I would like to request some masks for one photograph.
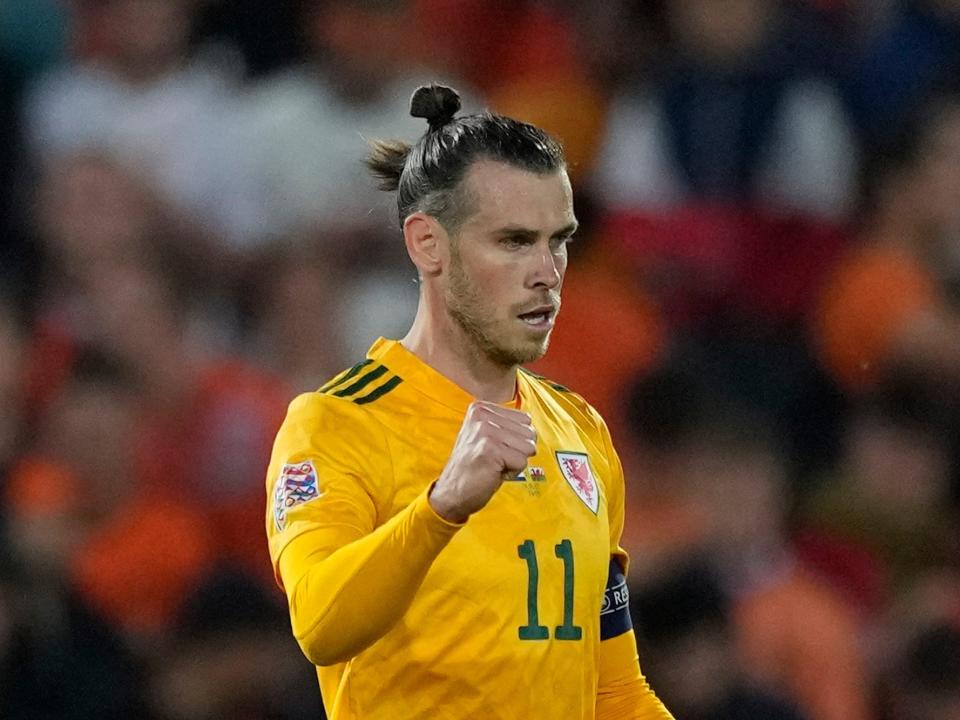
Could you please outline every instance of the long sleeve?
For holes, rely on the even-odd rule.
[[[277,436],[268,475],[266,527],[275,573],[288,598],[293,632],[306,656],[316,665],[329,665],[348,660],[386,633],[406,611],[434,560],[460,527],[442,520],[428,504],[426,489],[397,513],[394,509],[394,482],[391,455],[382,428],[355,404],[312,392],[295,399]]]
[[[370,534],[352,540],[329,554],[332,537],[324,532],[301,534],[288,544],[280,558],[280,577],[287,588],[293,633],[306,656],[316,665],[328,665],[347,660],[374,642],[393,626],[408,608],[432,563],[459,527],[446,522],[434,513],[424,493],[406,508]]]

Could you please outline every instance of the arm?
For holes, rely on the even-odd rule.
[[[379,425],[354,404],[317,394],[306,394],[293,402],[277,437],[267,479],[268,512],[266,520],[270,551],[278,581],[287,592],[293,632],[306,656],[317,666],[348,660],[387,632],[408,608],[432,563],[459,527],[443,520],[432,511],[424,493],[388,520],[394,484],[389,448]]]
[[[407,610],[432,563],[460,526],[446,522],[433,512],[424,493],[398,514],[369,534],[357,537],[348,533],[308,532],[297,537],[287,545],[279,560],[280,577],[287,588],[293,633],[306,656],[316,665],[328,665],[348,660],[384,635]],[[342,545],[331,553],[330,546]]]
[[[287,591],[294,634],[308,658],[318,666],[346,661],[384,635],[407,610],[435,558],[470,514],[484,507],[507,473],[520,471],[536,447],[529,415],[477,401],[469,408],[448,461],[435,485],[391,518],[394,489],[393,470],[387,441],[378,424],[353,404],[313,393],[295,401],[278,436],[267,480],[271,509],[266,520],[271,553],[281,584]]]

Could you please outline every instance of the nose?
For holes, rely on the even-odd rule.
[[[547,247],[536,253],[532,260],[534,264],[529,277],[529,286],[534,288],[541,287],[553,289],[559,286],[563,275],[563,259]]]

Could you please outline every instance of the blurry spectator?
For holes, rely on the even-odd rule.
[[[380,238],[397,228],[396,208],[366,175],[361,161],[366,151],[366,139],[414,137],[422,131],[422,121],[408,116],[409,97],[418,85],[440,80],[434,72],[414,66],[410,45],[426,36],[413,26],[407,3],[402,0],[309,0],[304,3],[302,26],[309,54],[307,63],[265,80],[248,94],[241,120],[245,168],[234,178],[236,194],[246,203],[246,211],[236,219],[235,241],[249,248],[283,239],[316,234],[336,251],[334,241],[341,242],[359,227]],[[465,88],[454,82],[462,96],[470,97]],[[465,110],[476,110],[468,100]]]
[[[957,514],[950,502],[950,444],[944,410],[939,399],[928,399],[909,386],[896,392],[892,390],[857,403],[847,423],[845,449],[834,475],[823,482],[819,491],[809,499],[803,518],[807,544],[812,541],[828,572],[833,559],[833,578],[848,596],[858,599],[866,611],[881,609],[894,591],[906,587],[926,569],[952,563],[955,567],[960,553],[960,529]]]
[[[10,507],[11,522],[36,573],[41,564],[52,568],[52,578],[62,575],[87,602],[132,640],[155,639],[171,620],[185,592],[213,560],[205,523],[176,496],[145,485],[135,462],[140,394],[134,379],[116,359],[86,351],[75,360],[66,381],[39,426],[36,440],[11,473],[5,498]]]
[[[259,540],[262,523],[262,470],[290,393],[279,381],[230,354],[220,354],[217,333],[236,334],[215,315],[198,319],[195,307],[210,310],[209,284],[196,281],[189,263],[177,263],[177,256],[164,252],[165,268],[161,273],[157,259],[168,242],[162,223],[164,216],[147,187],[130,178],[123,169],[98,155],[82,155],[51,167],[38,208],[38,222],[52,263],[42,293],[31,357],[30,411],[39,418],[57,398],[76,353],[91,344],[104,348],[128,367],[141,392],[136,432],[131,437],[136,466],[130,469],[138,488],[160,490],[203,512],[221,554],[269,580],[265,544]]]
[[[96,302],[116,269],[154,262],[162,255],[170,273],[189,270],[189,263],[179,262],[172,237],[176,224],[162,209],[150,187],[131,171],[103,154],[86,152],[63,157],[48,165],[36,193],[34,224],[39,235],[46,262],[40,284],[34,291],[35,312],[28,393],[32,413],[39,414],[58,388],[62,372],[69,366],[72,348],[100,340]]]
[[[417,49],[422,57],[454,69],[484,91],[495,111],[541,126],[562,141],[569,171],[575,183],[588,176],[597,155],[607,102],[606,83],[600,81],[603,73],[612,71],[600,58],[609,58],[621,39],[626,53],[637,45],[632,13],[619,2],[576,4],[530,0],[412,0],[418,27],[439,41]],[[598,16],[617,17],[619,34],[604,34],[608,28]],[[599,45],[604,51],[591,54]]]
[[[100,340],[128,364],[143,389],[136,462],[138,484],[170,494],[205,517],[204,528],[212,534],[219,556],[267,579],[270,575],[265,544],[260,541],[263,521],[261,475],[290,394],[277,379],[238,357],[200,352],[188,334],[189,301],[153,267],[117,267],[105,275],[92,302]]]
[[[742,341],[714,340],[706,352],[674,339],[655,365],[622,388],[620,413],[625,419],[624,436],[620,445],[627,485],[625,529],[622,542],[630,554],[632,575],[648,573],[707,543],[713,507],[690,458],[701,455],[710,442],[707,433],[720,409],[733,403],[751,417],[758,414],[766,419],[768,436],[776,435],[778,471],[788,473],[793,486],[783,492],[807,490],[798,480],[809,477],[798,473],[800,469],[832,467],[834,424],[832,407],[818,400],[823,391],[805,375],[797,357],[799,345],[753,346]]]
[[[817,297],[816,290],[849,239],[844,227],[857,169],[853,140],[834,87],[806,70],[803,63],[787,51],[791,46],[786,3],[755,0],[695,0],[662,4],[672,42],[653,72],[621,89],[609,109],[605,144],[591,190],[608,209],[603,231],[605,241],[620,247],[637,277],[656,302],[675,342],[690,346],[711,374],[709,382],[738,382],[736,390],[796,426],[792,414],[819,379],[800,336]]]
[[[349,286],[350,278],[335,261],[328,260],[322,253],[292,249],[278,253],[268,261],[259,265],[248,297],[252,297],[249,310],[254,328],[254,352],[260,363],[284,379],[292,395],[316,390],[323,382],[349,363],[344,348],[342,317],[344,288]],[[310,320],[304,323],[305,314]]]
[[[694,0],[664,4],[676,51],[651,87],[626,87],[613,102],[596,179],[596,193],[615,209],[665,210],[687,203],[744,203],[824,218],[840,218],[850,207],[856,172],[855,145],[837,92],[830,84],[806,75],[793,58],[783,57],[782,48],[789,46],[782,36],[783,3],[760,0]]]
[[[690,481],[686,468],[689,443],[693,431],[702,421],[707,401],[702,383],[685,368],[666,363],[632,382],[625,390],[622,409],[626,419],[625,436],[619,447],[625,474],[625,525],[621,542],[631,557],[630,571],[632,578],[642,583],[645,578],[663,573],[677,562],[703,548],[708,528],[709,508]]]
[[[247,299],[254,329],[254,352],[261,365],[283,378],[292,394],[315,390],[343,367],[355,363],[378,336],[398,337],[405,330],[416,309],[417,296],[413,268],[404,273],[388,261],[371,254],[360,237],[343,238],[344,250],[331,251],[324,241],[279,249],[256,267]],[[402,240],[397,237],[395,250],[402,252]]]
[[[290,636],[285,608],[264,593],[264,589],[240,575],[227,572],[213,574],[186,596],[169,651],[158,658],[151,671],[150,704],[157,720],[321,720],[325,717],[316,686],[316,678],[302,661],[302,655]]]
[[[679,717],[690,720],[800,720],[804,717],[787,702],[749,682],[740,672],[728,601],[709,565],[689,559],[671,569],[656,581],[633,592],[631,610],[638,633],[638,643],[647,673],[658,692]]]
[[[41,539],[37,528],[27,529],[19,521],[12,524],[11,533],[2,535],[4,549],[0,570],[0,716],[7,720],[126,720],[131,717],[140,717],[138,697],[138,671],[116,634],[77,594],[62,582],[61,568],[43,566],[46,559],[33,553],[32,544]],[[57,532],[55,525],[45,524],[41,532]]]
[[[932,387],[957,389],[960,383],[960,95],[946,95],[917,110],[916,124],[905,129],[894,150],[877,156],[873,189],[863,244],[848,255],[834,272],[824,290],[813,323],[814,340],[824,365],[839,383],[852,392],[867,390],[898,371],[925,376]]]
[[[72,61],[38,81],[26,101],[25,126],[33,156],[43,164],[64,154],[89,149],[114,153],[124,161],[140,166],[161,189],[165,200],[186,211],[196,220],[215,232],[225,222],[231,199],[218,191],[230,176],[237,149],[228,145],[233,135],[228,131],[234,103],[234,79],[222,64],[190,51],[188,40],[198,0],[80,0],[73,14],[71,41],[76,53]]]
[[[122,165],[104,152],[88,150],[59,156],[48,165],[39,185],[34,209],[37,228],[42,237],[48,260],[54,270],[65,280],[92,283],[90,272],[96,264],[116,263],[134,260],[155,249],[150,245],[160,245],[158,236],[163,218],[159,205],[147,184],[128,166]]]
[[[115,630],[95,609],[96,602],[73,582],[73,566],[88,536],[87,510],[104,498],[94,496],[85,507],[76,476],[54,461],[23,457],[28,436],[22,433],[15,448],[19,455],[10,455],[9,433],[16,433],[17,410],[22,398],[0,379],[3,401],[0,474],[10,462],[0,497],[8,522],[0,524],[0,541],[5,549],[0,555],[0,714],[6,720],[92,720],[96,718],[127,718],[137,713],[137,669]],[[72,425],[50,440],[91,473],[110,472],[103,480],[128,480],[126,469],[114,475],[117,444],[124,442],[122,433],[111,436],[126,419],[121,398],[108,399],[109,389],[100,396],[90,385],[89,392],[79,391]],[[0,376],[17,369],[18,348],[0,336]],[[163,538],[154,538],[151,550],[163,552]]]
[[[832,587],[798,562],[789,541],[787,521],[790,500],[782,451],[768,423],[738,408],[722,407],[706,414],[687,446],[687,482],[702,498],[709,510],[707,551],[717,559],[722,580],[731,593],[733,626],[747,676],[791,698],[811,720],[867,720],[870,692],[860,646],[857,618]]]

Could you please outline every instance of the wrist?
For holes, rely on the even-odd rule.
[[[427,499],[429,504],[432,509],[439,517],[448,522],[455,524],[464,524],[470,515],[464,512],[449,500],[445,495],[442,490],[438,490],[435,482],[430,489]]]

